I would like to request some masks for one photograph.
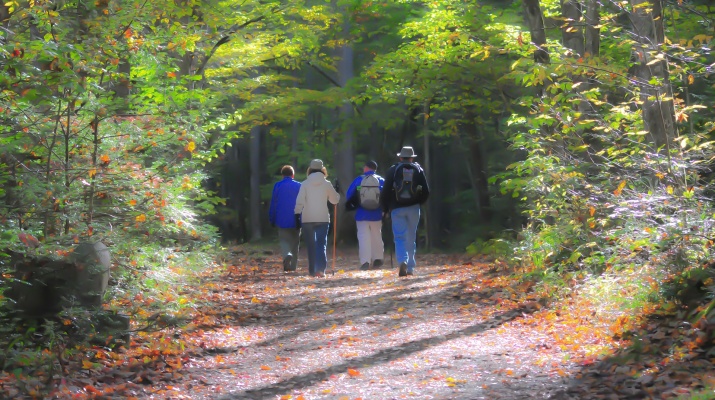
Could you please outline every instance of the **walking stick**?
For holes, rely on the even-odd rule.
[[[338,217],[337,208],[337,204],[338,203],[334,204],[334,223],[333,227],[334,231],[333,234],[334,238],[333,243],[333,256],[331,270],[331,275],[335,275],[336,250],[337,227]]]

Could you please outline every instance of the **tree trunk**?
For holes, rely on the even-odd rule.
[[[584,55],[586,57],[598,57],[600,53],[600,7],[599,0],[588,0],[586,15],[585,22],[586,20],[586,33]]]
[[[488,178],[486,170],[486,163],[482,147],[482,143],[484,139],[484,134],[480,126],[473,122],[473,127],[474,132],[469,141],[469,148],[471,163],[470,167],[473,177],[473,184],[477,201],[479,205],[478,210],[481,222],[488,223],[491,219],[491,208],[489,190]]]
[[[337,209],[338,213],[337,219],[341,222],[338,226],[338,237],[347,237],[347,235],[352,235],[355,231],[354,219],[350,220],[345,218],[345,214],[343,205],[346,201],[345,197],[345,193],[356,172],[355,169],[354,140],[353,136],[354,134],[352,124],[348,122],[352,119],[354,113],[353,104],[346,100],[339,110],[339,124],[338,135],[335,140],[337,146],[335,151],[336,173],[341,185],[341,198],[340,205]],[[344,88],[349,80],[354,77],[354,52],[352,47],[348,42],[338,49],[339,60],[338,63],[338,82],[340,87]],[[346,16],[346,20],[343,24],[343,36],[347,39],[350,29],[350,24]]]
[[[428,122],[429,122],[431,99],[429,99],[424,103],[423,116],[423,136],[424,142],[423,146],[424,156],[424,166],[426,173],[428,187],[431,182],[429,171],[430,171],[430,139]],[[423,218],[425,230],[425,246],[428,250],[431,246],[431,230],[432,226],[430,223],[431,221],[430,202],[427,202],[426,206],[423,207]]]
[[[259,240],[262,236],[261,222],[261,218],[263,211],[261,206],[260,187],[260,177],[263,170],[261,160],[261,138],[263,130],[262,126],[258,125],[252,128],[250,132],[250,214],[251,236],[251,241]]]
[[[581,27],[582,23],[582,15],[581,6],[576,0],[561,0],[562,15],[565,21],[562,26],[562,39],[565,47],[572,50],[573,56],[577,58],[583,56],[585,47],[583,31]]]
[[[664,31],[662,7],[659,0],[631,0],[632,11],[630,15],[632,26],[632,31],[638,43],[633,49],[634,65],[632,69],[632,73],[641,89],[641,99],[645,129],[650,133],[651,140],[660,151],[668,151],[675,134],[675,115],[672,90],[669,80],[669,73],[666,60],[657,58],[665,38]]]
[[[534,60],[538,63],[550,63],[550,57],[548,52],[545,48],[546,42],[546,35],[544,22],[539,0],[523,0],[526,21],[530,31],[532,43],[537,47],[534,53]]]

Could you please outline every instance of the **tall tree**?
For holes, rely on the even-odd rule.
[[[631,32],[636,43],[633,49],[633,63],[632,73],[640,91],[639,102],[642,108],[644,125],[656,147],[668,153],[675,136],[675,115],[673,91],[670,81],[667,58],[663,51],[665,39],[663,10],[660,0],[630,0],[631,10],[629,14],[631,22]]]

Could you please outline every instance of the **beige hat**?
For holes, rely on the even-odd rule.
[[[315,159],[310,162],[309,169],[320,170],[322,170],[324,167],[322,160],[318,159]]]
[[[401,152],[397,154],[398,157],[403,158],[414,158],[418,156],[414,153],[414,149],[410,146],[406,146],[402,147]]]

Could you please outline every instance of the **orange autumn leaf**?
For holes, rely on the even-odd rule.
[[[101,162],[107,164],[110,162],[110,159],[108,155],[102,155],[100,158]]]
[[[358,370],[350,368],[349,367],[347,371],[350,376],[355,377],[360,376],[361,374]]]
[[[263,365],[259,368],[262,370],[271,370],[271,368],[270,367],[266,365]]]
[[[141,214],[141,215],[136,216],[135,220],[138,222],[145,222],[146,220],[146,216],[145,214]]]
[[[91,385],[86,385],[84,388],[85,391],[95,394],[101,394],[102,392],[95,387]]]
[[[617,188],[613,193],[617,196],[619,196],[626,185],[626,181],[624,180],[620,182]]]

